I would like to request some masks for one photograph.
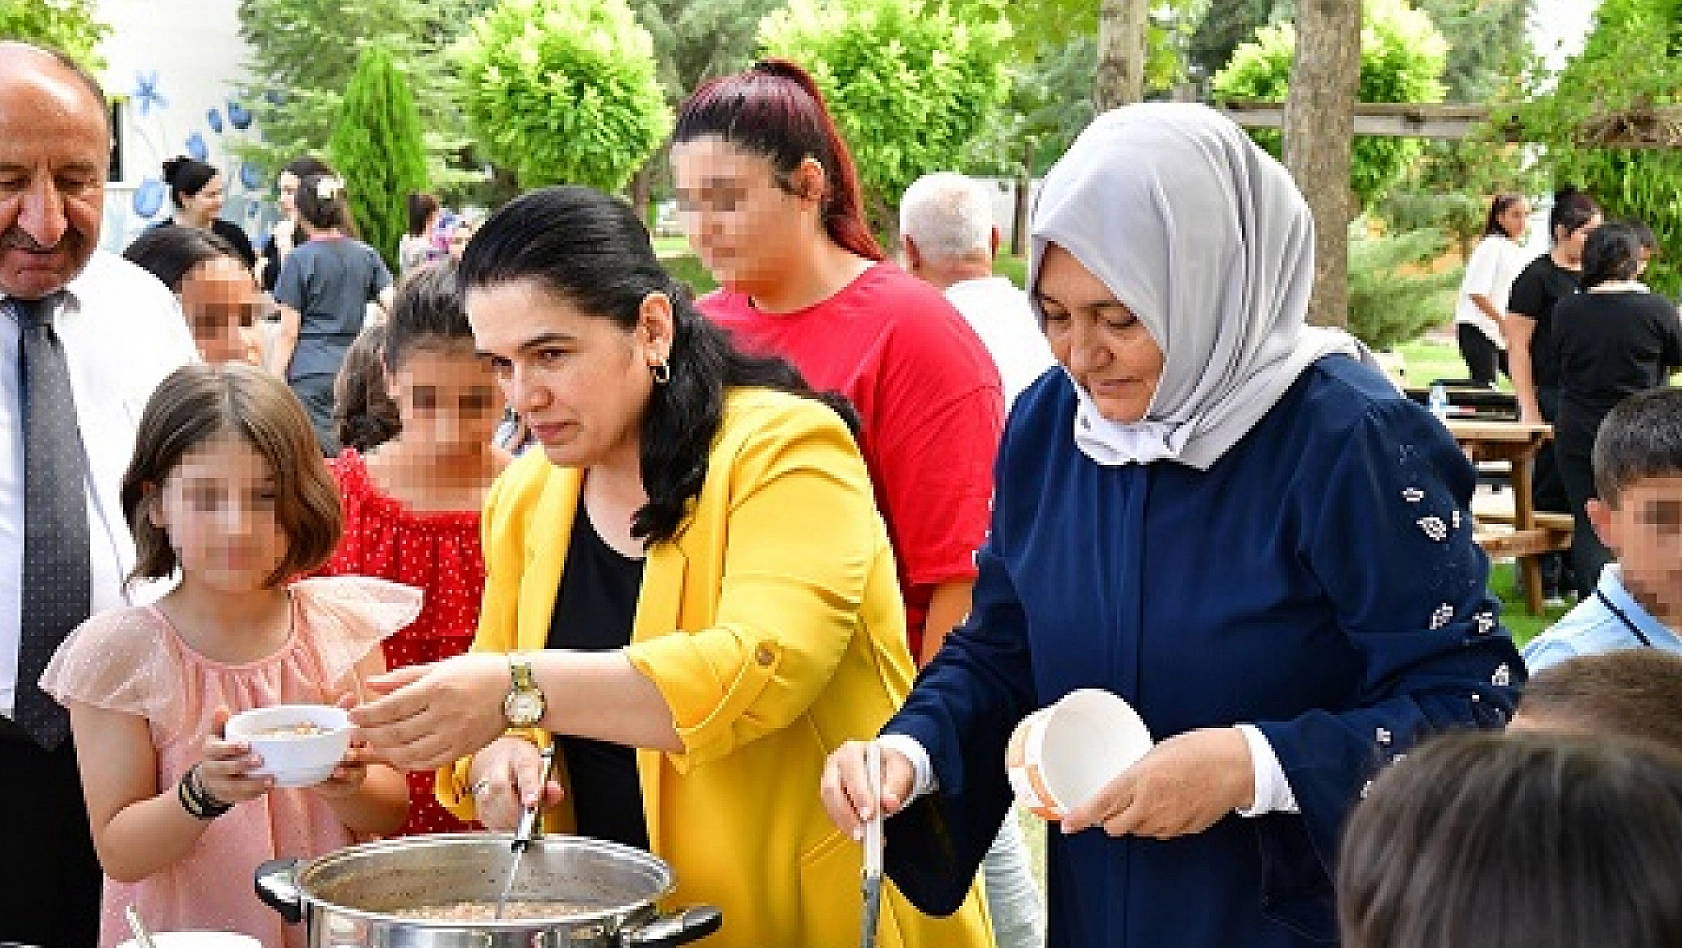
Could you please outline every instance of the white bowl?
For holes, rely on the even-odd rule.
[[[328,705],[297,704],[272,706],[243,712],[228,720],[224,733],[228,739],[246,742],[262,760],[262,765],[250,773],[259,776],[271,776],[276,787],[306,787],[325,781],[343,759],[349,747],[351,732],[347,711]],[[321,733],[292,735],[274,734],[275,730],[307,723],[321,729]]]
[[[1029,810],[1049,820],[1058,820],[1086,801],[1148,752],[1154,744],[1147,726],[1126,701],[1112,693],[1097,689],[1081,689],[1066,695],[1063,699],[1026,717],[1013,734],[1007,752],[1007,770],[1014,792]]]
[[[250,936],[233,932],[199,931],[180,931],[178,932],[156,932],[152,936],[157,948],[264,948],[259,940]],[[137,942],[132,939],[119,943],[118,948],[138,948]]]

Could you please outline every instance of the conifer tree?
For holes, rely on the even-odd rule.
[[[408,80],[397,67],[390,52],[381,46],[365,47],[344,93],[343,105],[329,143],[330,160],[344,179],[351,208],[363,239],[378,250],[395,273],[399,240],[407,227],[406,195],[427,188],[427,171],[420,121]]]

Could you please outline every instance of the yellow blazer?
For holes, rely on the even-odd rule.
[[[724,929],[706,944],[747,948],[818,948],[854,943],[859,932],[861,848],[832,827],[820,803],[819,782],[825,759],[842,741],[872,737],[907,695],[913,674],[890,546],[858,448],[842,421],[825,405],[761,388],[730,392],[702,491],[678,536],[648,550],[628,657],[655,684],[671,708],[685,752],[637,751],[644,814],[653,851],[673,866],[679,883],[671,905],[710,903],[723,909]],[[488,496],[484,518],[485,596],[474,651],[538,651],[546,642],[582,481],[580,470],[556,467],[534,451],[506,469]],[[880,945],[961,948],[992,945],[988,922],[975,892],[949,919],[922,915],[888,884],[884,891]],[[463,819],[474,816],[464,761],[438,775],[438,797]],[[560,813],[551,826],[571,825]]]

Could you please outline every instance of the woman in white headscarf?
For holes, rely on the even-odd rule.
[[[1502,726],[1524,671],[1485,588],[1487,561],[1473,542],[1468,506],[1475,474],[1446,431],[1362,361],[1350,336],[1303,325],[1313,272],[1311,215],[1285,170],[1227,120],[1203,106],[1148,104],[1100,116],[1048,175],[1034,213],[1029,287],[1062,372],[1048,374],[1018,398],[999,454],[994,515],[970,614],[883,731],[883,809],[890,814],[888,868],[902,891],[927,912],[954,908],[1011,797],[1003,760],[1011,731],[1025,715],[1079,688],[1106,688],[1133,704],[1158,742],[1149,754],[1067,815],[1050,839],[1049,915],[1051,948],[1301,946],[1335,941],[1329,865],[1343,817],[1376,769],[1437,728]],[[865,781],[863,745],[853,743],[830,757],[822,791],[833,821],[852,832],[877,804]]]

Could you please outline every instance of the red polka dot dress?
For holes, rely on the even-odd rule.
[[[359,575],[387,579],[423,590],[422,610],[414,622],[382,642],[387,667],[397,668],[440,660],[466,652],[474,640],[485,577],[478,511],[415,512],[377,489],[359,452],[347,448],[329,464],[338,482],[344,515],[343,537],[321,575]],[[398,835],[457,832],[479,829],[478,823],[464,823],[443,809],[434,796],[434,773],[430,771],[408,774],[411,809]]]

